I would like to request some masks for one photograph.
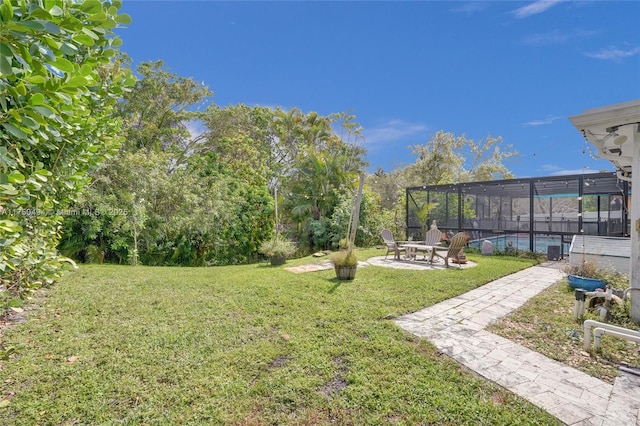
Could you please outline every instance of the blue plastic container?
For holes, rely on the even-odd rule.
[[[604,289],[606,286],[604,281],[600,279],[589,278],[568,274],[567,279],[570,286],[575,289],[583,289],[589,291],[594,291],[597,289]]]

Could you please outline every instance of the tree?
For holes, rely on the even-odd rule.
[[[196,235],[198,244],[198,263],[223,264],[246,263],[257,252],[263,240],[270,238],[273,228],[273,205],[265,180],[254,176],[252,180],[246,180],[231,173],[225,173],[225,164],[218,161],[213,152],[205,156],[192,156],[187,172],[195,176],[198,184],[193,186],[194,202],[200,203],[195,207],[188,205],[190,212],[184,214],[185,224],[182,232],[186,235]]]
[[[380,167],[378,167],[375,172],[367,176],[367,186],[380,197],[380,207],[387,210],[392,210],[397,206],[398,200],[404,192],[405,188],[402,178],[400,169],[397,169],[390,172],[386,172]]]
[[[326,248],[329,241],[328,228],[328,221],[340,199],[341,194],[352,193],[356,186],[358,176],[364,166],[362,156],[364,151],[360,148],[346,143],[341,139],[333,135],[320,144],[302,151],[292,165],[292,169],[284,180],[283,185],[286,196],[282,206],[289,214],[289,218],[296,224],[297,236],[302,245],[312,249]]]
[[[143,150],[148,151],[172,151],[176,159],[175,167],[179,166],[201,139],[191,134],[189,126],[202,117],[197,107],[205,102],[212,94],[208,88],[190,78],[183,77],[165,70],[163,62],[159,60],[141,63],[136,69],[140,77],[134,89],[124,95],[123,102],[119,103],[118,115],[123,118],[126,128],[126,139],[122,149],[129,151]]]
[[[514,178],[513,174],[505,167],[504,162],[519,154],[509,146],[503,147],[502,137],[494,138],[490,136],[478,143],[465,137],[439,131],[426,144],[411,146],[412,153],[417,156],[415,162],[405,167],[386,172],[380,168],[366,178],[368,186],[379,196],[383,213],[387,220],[384,226],[399,234],[406,224],[405,199],[405,189],[412,186],[437,185],[464,182]],[[427,204],[426,200],[411,200],[417,209],[424,208],[425,216],[420,220],[425,226],[424,220],[446,216],[444,210],[447,205],[449,209],[458,208],[451,203],[440,203],[436,206]]]
[[[463,135],[457,137],[453,134],[438,131],[426,145],[416,145],[412,147],[412,153],[418,156],[416,162],[406,167],[404,171],[411,186],[446,184],[464,182],[514,178],[513,174],[502,164],[510,158],[519,155],[510,145],[501,150],[502,139],[489,136],[479,144]]]
[[[297,107],[285,112],[277,107],[274,113],[274,119],[272,127],[275,137],[272,149],[274,157],[274,169],[278,177],[282,176],[289,170],[303,148],[314,144],[314,140],[308,136],[305,137],[305,133],[319,137],[325,137],[330,129],[326,121],[317,120],[317,113],[308,119]],[[309,122],[313,123],[315,128],[308,131],[310,126]],[[320,126],[324,124],[322,128]]]
[[[173,158],[166,152],[129,152],[123,151],[117,155],[116,160],[104,162],[92,175],[92,181],[90,185],[75,205],[75,210],[81,214],[67,217],[64,224],[64,235],[59,249],[66,254],[82,260],[95,260],[136,264],[140,251],[146,252],[152,247],[159,234],[165,233],[169,218],[176,213],[176,209],[187,201],[184,182],[180,179],[172,180],[169,171]],[[85,232],[73,232],[84,228]]]
[[[300,240],[310,242],[309,247],[326,246],[328,223],[339,196],[352,190],[356,176],[364,166],[362,149],[342,140],[333,130],[333,125],[343,129],[348,139],[360,131],[353,115],[341,114],[322,116],[314,112],[305,114],[296,109],[286,112],[263,107],[238,105],[221,108],[213,104],[201,111],[197,109],[210,92],[188,78],[177,76],[164,70],[160,61],[141,64],[138,70],[142,77],[133,90],[125,96],[118,110],[123,123],[126,142],[115,157],[94,173],[90,191],[78,206],[83,210],[104,212],[126,210],[127,216],[102,214],[97,217],[70,217],[65,224],[68,230],[89,229],[83,240],[74,232],[66,232],[60,249],[79,258],[98,258],[106,261],[133,262],[139,257],[143,263],[196,265],[240,263],[252,259],[263,240],[270,238],[274,232],[275,192],[280,189],[285,223],[297,225],[295,235]],[[187,131],[196,121],[201,131]]]
[[[4,0],[0,6],[0,195],[0,290],[5,301],[53,280],[61,260],[56,251],[62,217],[88,181],[88,174],[111,152],[117,150],[121,141],[120,122],[112,116],[118,100],[135,80],[119,60],[113,58],[114,50],[122,41],[113,35],[113,29],[131,21],[127,14],[117,14],[121,2],[103,3],[97,0],[78,2],[67,0],[51,0],[35,2]]]
[[[274,144],[274,137],[271,127],[274,117],[274,112],[269,108],[256,106],[250,107],[241,104],[223,108],[213,105],[209,106],[201,118],[206,130],[201,140],[194,149],[194,154],[205,154],[214,153],[217,163],[224,164],[226,171],[246,180],[255,182],[258,176],[258,181],[271,181],[275,176],[277,167],[272,148]]]
[[[385,223],[388,219],[380,208],[380,204],[376,194],[372,192],[365,187],[362,193],[362,199],[360,204],[358,224],[354,242],[356,246],[366,247],[378,243],[381,230],[385,228]],[[348,234],[349,225],[352,221],[352,214],[356,199],[356,192],[340,194],[338,203],[330,220],[329,242],[332,247],[337,247],[340,240],[345,238]]]
[[[139,72],[143,77],[124,99],[119,109],[127,141],[115,156],[92,174],[92,184],[78,206],[79,211],[100,212],[89,217],[83,215],[66,218],[65,233],[60,249],[79,259],[135,263],[162,265],[192,265],[237,263],[249,260],[272,229],[270,220],[272,209],[265,178],[270,160],[269,130],[272,120],[271,110],[266,108],[251,108],[241,105],[222,109],[212,105],[202,111],[195,111],[209,91],[191,80],[163,70],[161,61],[140,64]],[[187,131],[195,119],[203,130],[197,134]],[[78,229],[92,230],[78,236]]]

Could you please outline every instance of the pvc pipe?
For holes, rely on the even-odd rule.
[[[577,319],[585,312],[583,310],[584,306],[584,302],[582,302],[578,300],[575,301],[574,310],[574,319],[578,320]]]
[[[628,335],[640,337],[640,333],[629,329],[593,320],[585,320],[583,324],[584,332],[584,349],[588,351],[590,348],[591,328],[599,328],[621,333]]]
[[[606,303],[612,299],[612,290],[608,288],[605,292],[599,291],[587,292],[582,289],[575,289],[575,295],[576,301],[574,307],[574,319],[578,319],[584,315],[585,311],[585,301],[587,297],[604,297]]]
[[[606,321],[608,313],[608,309],[606,307],[602,306],[598,306],[596,310],[599,316],[601,321]]]
[[[623,300],[626,301],[629,296],[628,292],[635,290],[640,290],[640,288],[636,288],[630,287],[625,290],[624,289],[623,296]]]
[[[600,348],[601,336],[605,334],[635,342],[640,344],[640,334],[636,333],[631,330],[626,330],[631,333],[627,333],[615,331],[604,329],[605,328],[596,327],[594,330],[594,349],[597,350]]]
[[[605,291],[599,291],[587,292],[584,294],[588,297],[604,297],[606,301],[607,300],[610,300],[612,296],[612,290],[613,289],[609,288]]]
[[[636,375],[636,376],[640,376],[640,371],[634,368],[632,368],[621,366],[620,368],[619,366],[619,370]]]
[[[574,293],[575,297],[574,312],[574,319],[578,320],[584,313],[584,305],[586,297],[584,289],[575,289]]]
[[[585,312],[585,300],[583,300],[579,302],[579,317],[580,317],[584,316]]]

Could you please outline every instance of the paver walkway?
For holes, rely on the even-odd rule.
[[[563,272],[548,263],[527,269],[497,280],[459,296],[414,313],[397,318],[396,322],[399,326],[417,336],[429,339],[441,351],[477,373],[527,399],[569,425],[596,425],[605,426],[640,425],[640,377],[622,372],[612,385],[484,330],[486,326],[522,305],[530,298],[564,277]]]

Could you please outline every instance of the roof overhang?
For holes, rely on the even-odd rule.
[[[634,141],[640,141],[640,99],[627,102],[594,109],[586,110],[581,114],[569,117],[570,121],[597,150],[599,156],[608,160],[615,166],[619,177],[624,180],[631,181],[634,147]]]

